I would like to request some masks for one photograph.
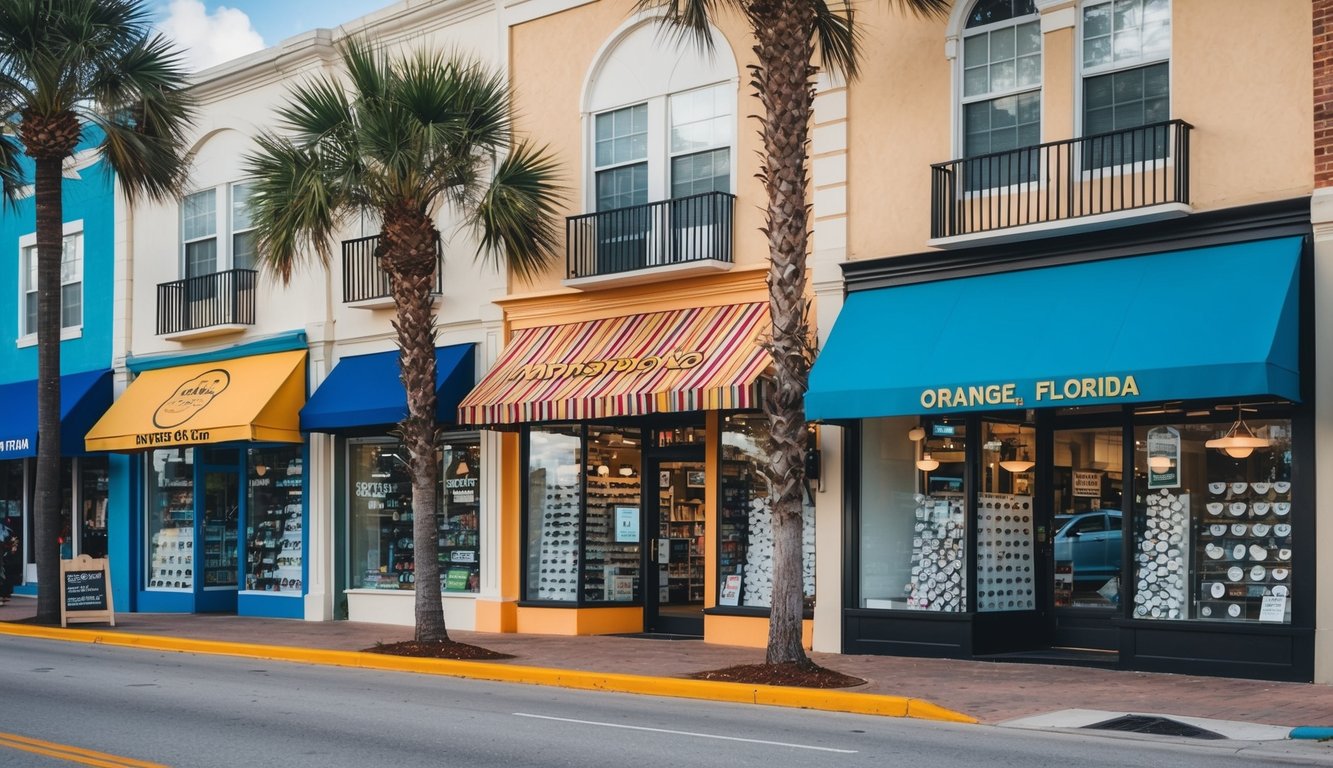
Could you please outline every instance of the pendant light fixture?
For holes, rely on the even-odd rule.
[[[1236,405],[1237,419],[1223,437],[1211,439],[1205,442],[1205,447],[1220,450],[1235,459],[1244,459],[1251,455],[1255,449],[1269,447],[1271,441],[1256,436],[1244,421],[1242,406]]]
[[[1013,444],[1015,457],[999,461],[1001,468],[1013,474],[1023,473],[1032,469],[1035,465],[1028,452],[1026,444],[1020,442],[1022,434],[1022,424],[1017,429],[1018,436]],[[1021,458],[1018,452],[1021,448]]]
[[[929,452],[922,454],[921,458],[916,463],[916,467],[923,472],[929,472],[938,469],[940,462],[934,459]]]
[[[921,442],[925,437],[925,430],[920,426],[912,427],[908,432],[908,438],[913,442]]]

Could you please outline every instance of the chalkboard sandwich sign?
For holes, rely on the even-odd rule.
[[[115,627],[113,600],[110,585],[109,559],[94,559],[84,554],[72,560],[61,560],[60,567],[61,602],[61,627],[74,623],[106,622]]]

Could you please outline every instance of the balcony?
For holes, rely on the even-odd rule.
[[[931,246],[948,247],[1098,229],[1189,214],[1189,138],[1192,125],[1179,119],[1128,129],[933,164],[931,168]]]
[[[157,334],[169,340],[177,341],[236,333],[255,323],[257,270],[233,269],[225,271],[159,284],[157,295]]]
[[[567,269],[564,285],[577,288],[594,288],[613,284],[628,285],[677,277],[730,270],[733,263],[733,216],[735,196],[729,193],[710,192],[687,197],[569,217],[567,221]]]
[[[342,241],[343,269],[343,302],[350,307],[360,309],[386,309],[394,306],[389,275],[380,265],[376,250],[380,239],[378,235]],[[437,239],[437,258],[434,294],[438,297],[442,292],[443,272],[442,247]]]

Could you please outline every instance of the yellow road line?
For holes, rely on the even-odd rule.
[[[163,764],[144,761],[81,748],[8,733],[0,733],[0,746],[99,768],[169,768]]]

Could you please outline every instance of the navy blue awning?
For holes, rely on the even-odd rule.
[[[357,428],[396,424],[408,415],[406,398],[401,379],[398,350],[342,358],[325,380],[311,396],[300,412],[301,430],[308,432],[337,432]],[[436,348],[437,421],[448,424],[455,421],[458,404],[475,384],[474,344],[463,344]]]
[[[1298,355],[1298,277],[1303,238],[1291,237],[869,290],[850,294],[812,370],[805,408],[810,419],[836,420],[900,415],[1273,395],[1297,402],[1300,397]]]
[[[113,399],[112,370],[104,369],[61,376],[61,454],[68,456],[85,454],[84,435],[109,407]],[[38,444],[37,393],[37,379],[0,385],[0,459],[12,459],[36,456]]]

